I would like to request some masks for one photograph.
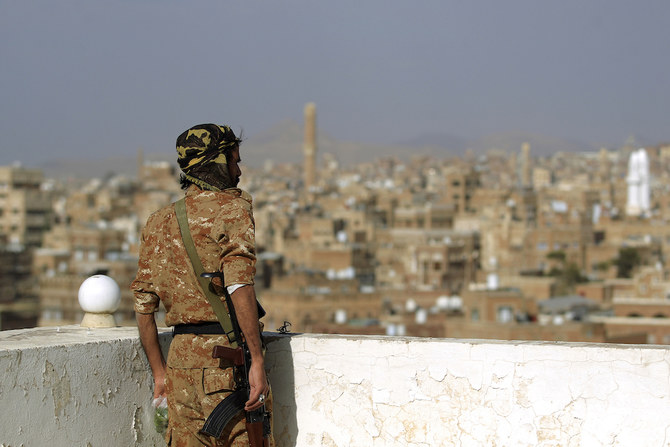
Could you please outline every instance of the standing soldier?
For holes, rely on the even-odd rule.
[[[169,421],[165,441],[172,446],[249,446],[245,425],[245,412],[241,412],[226,427],[219,441],[200,432],[206,419],[219,402],[234,390],[233,368],[220,368],[219,360],[212,358],[213,346],[231,346],[194,272],[182,238],[173,203],[155,212],[148,220],[142,234],[138,273],[131,285],[135,298],[135,308],[141,341],[149,361],[154,379],[154,397],[167,396]],[[250,391],[244,410],[253,411],[265,405],[267,411],[271,409],[270,390],[265,371],[254,284],[256,258],[254,224],[251,195],[237,187],[241,173],[239,147],[241,141],[228,126],[205,124],[192,127],[177,138],[178,163],[183,172],[180,181],[185,193],[185,207],[194,246],[205,272],[223,272],[227,289],[231,296],[238,322],[252,358],[248,376]],[[161,301],[166,309],[166,324],[175,328],[166,363],[159,346],[157,328],[154,316]],[[275,444],[270,434],[270,446]]]

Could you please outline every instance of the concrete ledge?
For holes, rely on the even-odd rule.
[[[275,398],[275,432],[278,446],[445,446],[664,445],[670,437],[670,350],[660,346],[610,345],[353,336],[268,334],[267,364]],[[151,407],[152,380],[135,328],[89,329],[72,326],[0,332],[0,405],[13,413],[0,421],[0,446],[151,446],[164,444],[153,428]],[[171,338],[167,332],[161,335],[165,349]]]
[[[490,446],[593,446],[666,445],[670,436],[670,351],[667,347],[539,342],[522,342],[318,335],[301,335],[271,340],[267,359],[277,404],[275,412],[276,434],[281,446]]]
[[[87,329],[74,326],[58,328],[40,328],[0,332],[0,407],[12,410],[12,417],[2,417],[0,424],[0,446],[104,446],[108,445],[139,446],[163,445],[162,439],[154,430],[151,405],[153,383],[145,356],[142,352],[136,328]],[[166,347],[169,342],[169,334],[163,334],[162,340]]]

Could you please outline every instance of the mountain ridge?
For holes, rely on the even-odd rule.
[[[508,153],[519,151],[523,143],[530,143],[532,157],[546,157],[558,152],[594,151],[608,145],[596,145],[573,140],[521,131],[510,131],[493,134],[474,139],[468,139],[448,133],[429,133],[392,144],[371,143],[337,140],[324,131],[317,129],[317,161],[324,153],[330,153],[345,167],[373,161],[380,158],[393,157],[405,159],[418,154],[440,158],[461,156],[468,150],[480,155],[490,150],[496,150]],[[244,138],[242,145],[243,164],[256,168],[262,167],[267,160],[272,160],[275,164],[288,163],[301,163],[303,158],[303,124],[286,119],[258,134]],[[35,167],[43,170],[47,178],[65,179],[70,178],[102,178],[113,173],[130,177],[136,176],[137,158],[129,155],[96,160],[79,157],[75,160],[67,159],[56,159],[37,164]],[[146,161],[166,161],[176,166],[176,156],[171,150],[165,153],[146,153],[144,157]]]

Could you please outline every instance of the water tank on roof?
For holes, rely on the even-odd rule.
[[[428,313],[426,309],[420,308],[422,309],[418,309],[415,315],[415,322],[418,324],[422,325],[426,323],[427,319]]]
[[[335,322],[338,324],[343,324],[347,323],[347,314],[346,310],[342,309],[338,309],[335,313]]]
[[[417,308],[417,304],[415,300],[412,298],[411,298],[407,300],[405,304],[405,308],[406,312],[411,313],[415,312]]]

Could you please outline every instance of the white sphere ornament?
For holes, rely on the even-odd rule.
[[[119,307],[121,298],[121,292],[119,287],[115,280],[108,276],[104,275],[95,275],[86,279],[81,285],[78,292],[78,299],[80,306],[85,313],[84,317],[80,325],[83,327],[95,328],[96,327],[114,327],[116,326],[113,314]]]

